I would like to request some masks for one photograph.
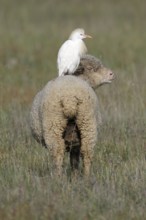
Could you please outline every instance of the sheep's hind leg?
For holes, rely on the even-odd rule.
[[[92,156],[93,158],[92,153],[91,151],[90,156],[88,155],[89,153],[89,151],[87,155],[87,153],[83,153],[83,157],[82,155],[83,161],[84,170],[84,174],[87,178],[90,174],[90,172],[92,161]]]
[[[63,167],[64,153],[65,153],[63,148],[61,148],[56,151],[55,149],[52,153],[52,156],[54,161],[55,169],[57,173],[58,176],[61,176],[62,174],[62,167],[63,169],[62,165]]]
[[[96,119],[93,114],[93,117],[90,117],[90,120],[86,120],[86,117],[84,120],[84,126],[80,126],[80,123],[78,123],[80,129],[81,135],[81,154],[83,162],[83,166],[84,174],[87,178],[90,174],[90,171],[93,158],[94,149],[95,143],[96,145],[97,135],[97,128]]]
[[[54,139],[51,136],[51,140],[54,140],[52,143],[53,144],[48,146],[48,147],[50,154],[50,155],[52,159],[53,168],[52,173],[54,173],[58,175],[56,176],[60,176],[62,175],[62,171],[64,156],[65,152],[64,147],[64,142],[61,138],[59,139],[58,137],[54,137]]]
[[[62,135],[64,124],[58,122],[60,121],[56,119],[56,121],[54,120],[52,124],[51,129],[48,127],[46,127],[50,124],[46,122],[45,124],[44,135],[45,142],[48,149],[52,158],[53,168],[54,166],[55,172],[53,170],[53,173],[58,174],[56,175],[61,176],[62,172],[63,160],[64,160],[65,148],[65,144]]]

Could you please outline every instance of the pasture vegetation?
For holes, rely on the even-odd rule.
[[[97,0],[90,1],[44,0],[12,0],[0,0],[0,7],[0,124],[0,211],[0,220],[49,219],[72,220],[77,219],[84,220],[91,219],[132,220],[146,219],[146,31],[145,27],[146,15],[145,11],[146,1],[131,0]],[[66,156],[63,178],[58,179],[53,176],[53,170],[47,150],[39,146],[32,138],[29,127],[29,111],[34,95],[51,79],[57,75],[56,60],[58,50],[60,46],[66,39],[72,30],[77,27],[83,27],[87,33],[92,35],[94,39],[86,41],[89,53],[98,57],[117,74],[113,84],[104,86],[97,91],[102,115],[103,123],[99,134],[99,138],[95,153],[90,181],[85,181],[81,176],[75,181],[70,182],[68,160]]]

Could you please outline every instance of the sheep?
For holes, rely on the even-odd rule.
[[[65,152],[70,152],[70,163],[73,173],[78,171],[80,159],[82,157],[84,175],[88,177],[90,173],[90,170],[93,158],[94,150],[97,140],[98,128],[101,123],[101,119],[98,101],[95,89],[104,84],[109,83],[114,79],[114,73],[109,69],[103,66],[100,60],[91,55],[84,55],[81,59],[79,67],[73,75],[67,75],[60,77],[58,77],[48,82],[46,86],[35,96],[30,113],[30,125],[33,135],[36,140],[47,148],[48,148],[53,159],[57,174],[61,176],[64,156]]]

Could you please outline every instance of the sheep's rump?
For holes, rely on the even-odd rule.
[[[98,118],[97,98],[92,88],[83,80],[74,76],[66,76],[62,77],[59,77],[51,81],[45,86],[43,90],[37,94],[32,105],[30,121],[32,133],[35,139],[40,143],[46,147],[45,139],[43,134],[44,124],[47,123],[55,123],[58,119],[60,122],[65,121],[64,127],[61,134],[65,144],[66,150],[70,152],[70,149],[79,148],[81,143],[80,130],[78,126],[77,120],[77,116],[80,115],[81,119],[86,113],[93,112]],[[43,122],[44,119],[47,122]],[[51,124],[50,126],[50,132],[51,130]]]

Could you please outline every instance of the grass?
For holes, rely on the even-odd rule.
[[[145,10],[146,4],[144,0],[123,1],[117,0],[81,1],[51,1],[15,0],[11,1],[1,0],[0,15],[0,105],[0,192],[0,219],[6,220],[41,219],[61,219],[71,220],[78,219],[85,220],[89,219],[128,220],[146,220],[146,112],[146,103],[145,99],[146,89],[146,66],[145,62],[146,54]],[[53,176],[53,170],[48,152],[34,141],[31,135],[29,127],[29,111],[34,96],[49,80],[56,76],[57,71],[56,64],[56,58],[59,47],[75,27],[83,27],[89,34],[93,35],[93,39],[86,41],[89,52],[99,58],[116,73],[116,80],[110,85],[104,86],[97,91],[103,120],[95,153],[91,174],[91,178],[87,181],[79,177],[75,182],[70,182],[67,174],[68,170],[68,158],[66,158],[63,176],[59,179]]]

